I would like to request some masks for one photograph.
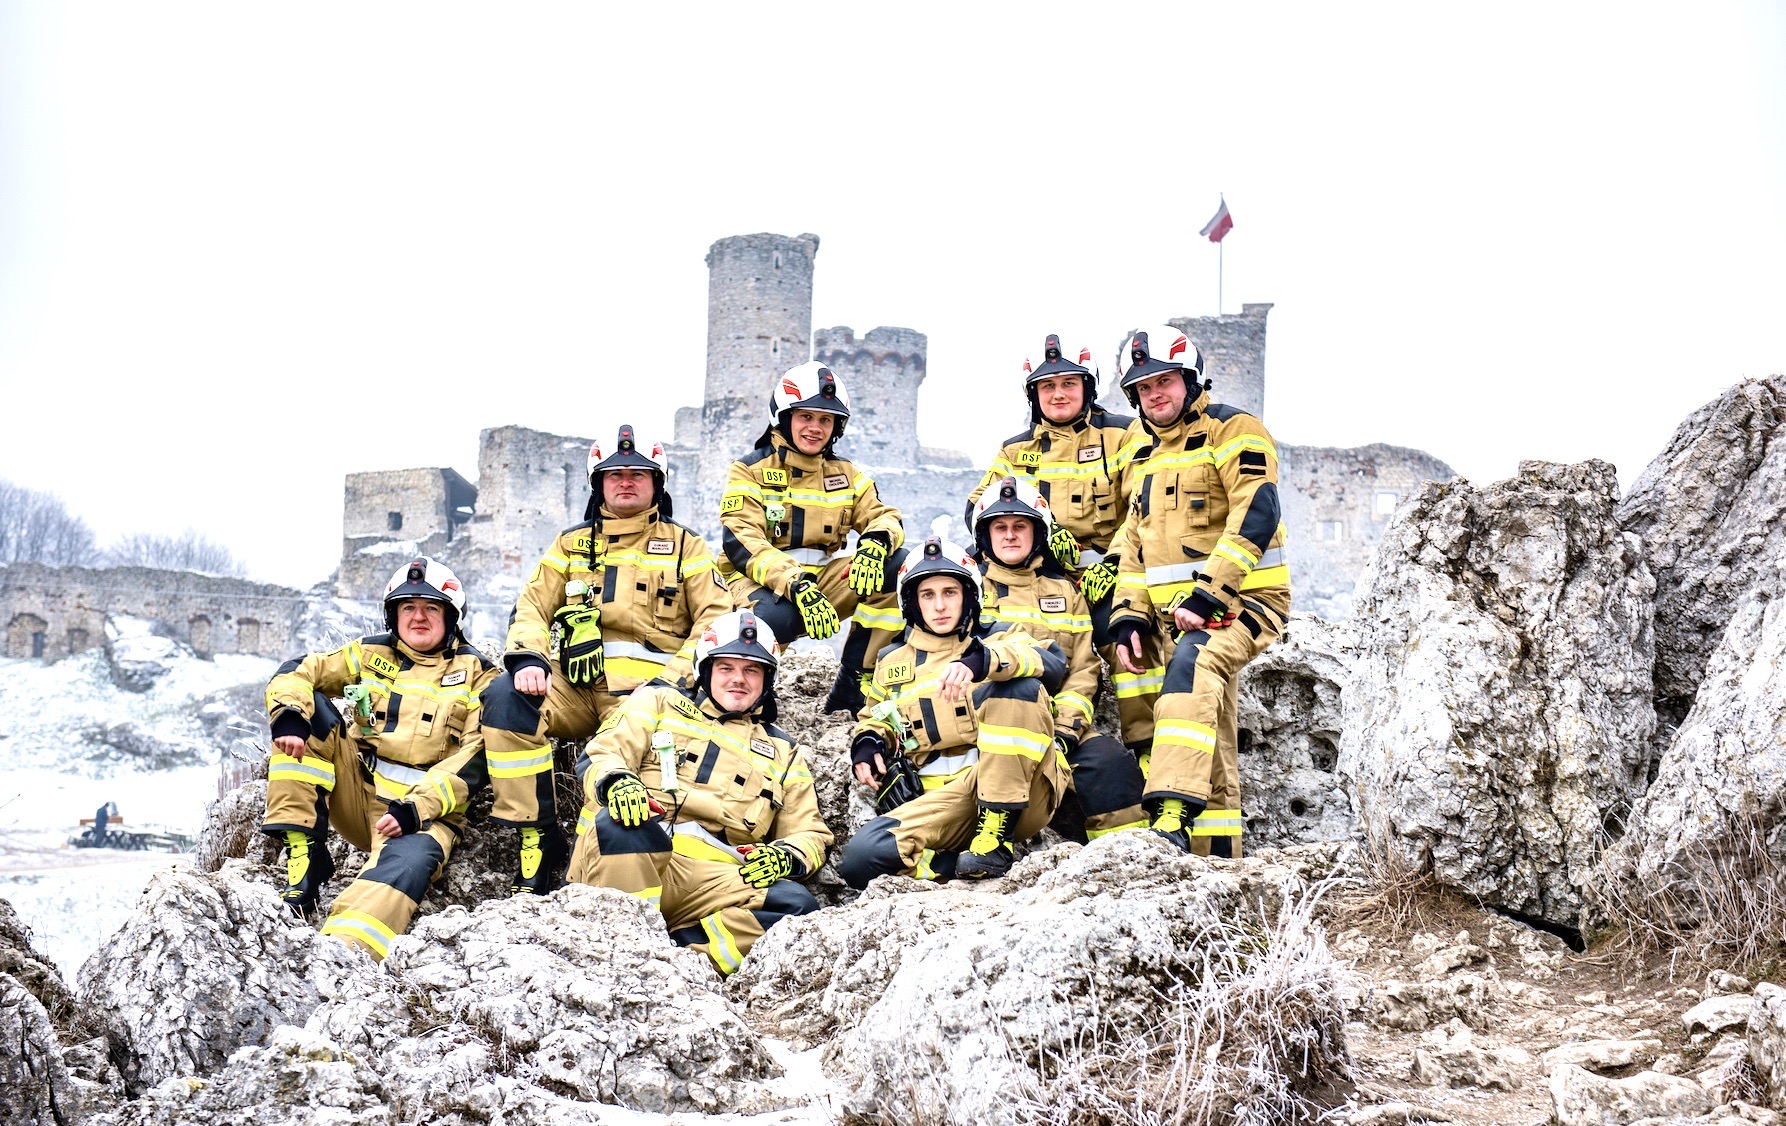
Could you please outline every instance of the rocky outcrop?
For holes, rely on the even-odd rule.
[[[1735,612],[1757,593],[1777,591],[1786,568],[1786,540],[1778,532],[1786,522],[1786,419],[1786,378],[1776,377],[1741,382],[1681,422],[1665,451],[1645,469],[1617,510],[1621,526],[1641,539],[1656,586],[1655,688],[1665,734],[1689,712],[1707,667]]]
[[[0,1067],[0,1120],[10,1124],[70,1126],[78,1120],[79,1097],[61,1059],[61,1042],[43,1004],[16,977],[0,971]]]
[[[158,632],[158,623],[125,615],[107,615],[104,626],[104,653],[112,681],[117,687],[133,693],[146,692],[181,661],[195,656],[190,647]]]
[[[300,1022],[347,977],[372,971],[367,957],[295,920],[272,889],[241,879],[241,865],[227,865],[222,873],[203,875],[174,870],[152,876],[132,919],[90,957],[80,973],[80,1006],[103,1031],[129,1089],[134,1093],[174,1075],[204,1075],[220,1066],[239,1047],[261,1043],[278,1024]]]
[[[1762,983],[1755,988],[1751,1011],[1747,1024],[1748,1061],[1762,1090],[1771,1105],[1786,1107],[1786,989],[1770,983]]]
[[[1479,489],[1463,481],[1429,485],[1397,514],[1356,600],[1357,664],[1345,698],[1340,770],[1360,819],[1415,872],[1429,869],[1442,882],[1501,908],[1562,925],[1580,925],[1582,894],[1604,838],[1643,794],[1654,717],[1651,703],[1652,583],[1638,550],[1613,519],[1617,479],[1603,461],[1566,466],[1526,461],[1515,478]]]
[[[1239,759],[1245,817],[1245,847],[1252,849],[1347,839],[1353,830],[1353,815],[1336,770],[1343,726],[1342,697],[1350,675],[1349,630],[1316,618],[1297,613],[1283,636],[1243,670],[1241,674],[1239,720],[1241,747]]]

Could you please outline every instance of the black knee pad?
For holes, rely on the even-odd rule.
[[[764,587],[749,594],[752,610],[760,620],[769,625],[779,644],[786,645],[804,633],[804,627],[798,610],[789,600],[779,597]]]
[[[1209,636],[1207,632],[1199,630],[1185,634],[1179,642],[1167,667],[1162,692],[1167,693],[1188,693],[1192,691],[1196,673],[1196,663]]]
[[[782,917],[807,914],[817,911],[820,906],[816,898],[802,883],[787,878],[775,882],[767,890],[762,908],[753,912],[766,928],[773,921]],[[773,917],[768,920],[764,919],[765,914]]]
[[[360,878],[394,888],[416,903],[421,903],[433,875],[444,859],[444,852],[439,842],[428,834],[414,833],[386,841],[375,865],[361,873]]]
[[[613,820],[603,807],[595,813],[593,829],[601,855],[610,856],[637,854],[666,853],[672,850],[670,835],[662,821],[649,821],[637,827],[626,827]]]
[[[864,889],[877,876],[900,872],[903,867],[893,830],[900,824],[893,817],[880,816],[866,823],[844,846],[839,855],[838,872],[849,885],[859,890]]]
[[[512,673],[504,672],[492,681],[481,697],[481,726],[531,736],[540,732],[542,720],[541,709],[547,697],[519,692],[514,686]]]
[[[1033,677],[1022,677],[1004,681],[988,681],[976,687],[973,693],[973,702],[978,706],[982,706],[990,699],[1010,699],[1030,703],[1048,703],[1049,696],[1041,679]]]
[[[1136,755],[1117,740],[1106,735],[1095,735],[1083,741],[1069,758],[1075,790],[1086,815],[1099,815],[1140,803],[1144,787]]]

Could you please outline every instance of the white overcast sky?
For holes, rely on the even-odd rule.
[[[330,572],[339,553],[342,476],[352,470],[446,464],[474,477],[478,429],[508,423],[589,435],[625,421],[667,432],[674,408],[700,400],[705,354],[706,247],[717,237],[759,231],[819,233],[814,323],[911,326],[930,334],[930,374],[921,396],[921,441],[986,459],[1019,419],[1015,364],[1041,332],[1087,334],[1103,354],[1133,324],[1215,312],[1217,248],[1196,236],[1224,192],[1237,225],[1228,240],[1224,307],[1271,301],[1266,421],[1282,442],[1341,445],[1383,441],[1426,449],[1480,482],[1511,474],[1520,458],[1613,460],[1628,486],[1685,414],[1741,378],[1786,371],[1786,4],[1621,4],[721,5],[78,3],[0,5],[0,478],[59,494],[102,538],[195,526],[238,552],[256,577],[306,586]]]

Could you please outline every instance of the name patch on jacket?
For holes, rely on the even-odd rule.
[[[775,747],[769,740],[758,738],[752,738],[750,745],[751,750],[759,755],[773,760],[775,756]]]
[[[394,678],[400,671],[398,664],[393,660],[381,654],[375,653],[366,653],[363,662],[365,668],[387,678]]]
[[[1049,613],[1057,613],[1066,611],[1066,598],[1062,596],[1041,597],[1039,604],[1041,611]]]
[[[891,685],[909,682],[913,675],[913,667],[911,661],[907,660],[888,664],[881,669],[881,678],[883,683]]]
[[[827,491],[840,490],[849,487],[849,479],[847,475],[840,474],[825,477],[824,486]]]
[[[668,539],[660,540],[654,539],[647,542],[647,553],[653,555],[670,555],[674,553],[675,545],[674,541]]]
[[[1040,466],[1042,462],[1042,454],[1038,451],[1026,450],[1017,452],[1016,459],[1017,464],[1027,466]]]
[[[1078,462],[1085,463],[1096,461],[1100,458],[1102,451],[1102,447],[1084,447],[1079,449],[1078,454]]]
[[[788,475],[785,469],[764,469],[762,479],[764,484],[775,486],[786,486],[788,482]]]
[[[466,670],[461,669],[445,676],[441,679],[440,683],[442,687],[458,685],[464,683],[467,678],[467,674]]]

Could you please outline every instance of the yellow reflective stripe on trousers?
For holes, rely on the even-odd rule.
[[[938,881],[939,876],[934,866],[934,862],[937,855],[936,851],[932,849],[924,849],[919,854],[914,869],[914,879]]]
[[[528,777],[550,771],[552,767],[552,748],[548,745],[508,751],[497,751],[485,748],[491,778],[509,778]]]
[[[1217,742],[1215,730],[1209,726],[1185,720],[1155,717],[1154,749],[1157,753],[1162,744],[1185,746],[1193,750],[1212,755],[1215,753]]]
[[[724,923],[719,912],[704,917],[699,921],[709,940],[709,956],[723,975],[729,975],[741,967],[742,959],[734,937]]]
[[[641,889],[632,893],[637,897],[645,900],[661,910],[662,886],[658,885]]]
[[[1165,677],[1165,666],[1154,666],[1146,669],[1141,673],[1113,672],[1111,677],[1114,693],[1118,699],[1134,698],[1151,694],[1157,694],[1162,689]]]
[[[1052,744],[1051,735],[1042,735],[1024,728],[1008,727],[981,723],[976,742],[983,753],[1021,756],[1034,762],[1041,762],[1046,751]]]
[[[336,781],[336,774],[333,764],[321,756],[311,756],[301,760],[277,752],[272,755],[269,768],[269,782],[285,781],[311,784],[332,792]]]
[[[980,748],[971,746],[958,751],[933,755],[918,768],[918,773],[925,778],[925,783],[928,788],[930,778],[940,777],[945,781],[959,774],[977,763],[980,756]]]
[[[692,822],[682,822],[673,827],[672,852],[691,858],[735,865],[741,865],[745,859],[742,852],[699,824]]]
[[[584,806],[579,812],[575,833],[580,837],[593,827],[594,821],[594,814],[588,806]]]
[[[897,632],[905,628],[905,623],[901,612],[895,607],[877,609],[869,606],[867,601],[859,602],[851,616],[851,621],[865,628],[890,632]]]
[[[1243,827],[1242,811],[1238,809],[1207,809],[1193,821],[1189,834],[1194,837],[1237,836],[1242,835]]]
[[[1086,833],[1088,840],[1096,839],[1102,836],[1121,831],[1136,829],[1145,829],[1149,827],[1151,822],[1144,818],[1139,820],[1096,830],[1087,829]]]
[[[379,918],[365,912],[354,910],[344,910],[329,917],[319,932],[324,935],[351,936],[371,948],[380,960],[387,955],[390,943],[397,934]]]
[[[374,772],[375,792],[381,800],[390,801],[402,798],[411,788],[425,779],[428,772],[408,765],[381,760],[375,762]]]

